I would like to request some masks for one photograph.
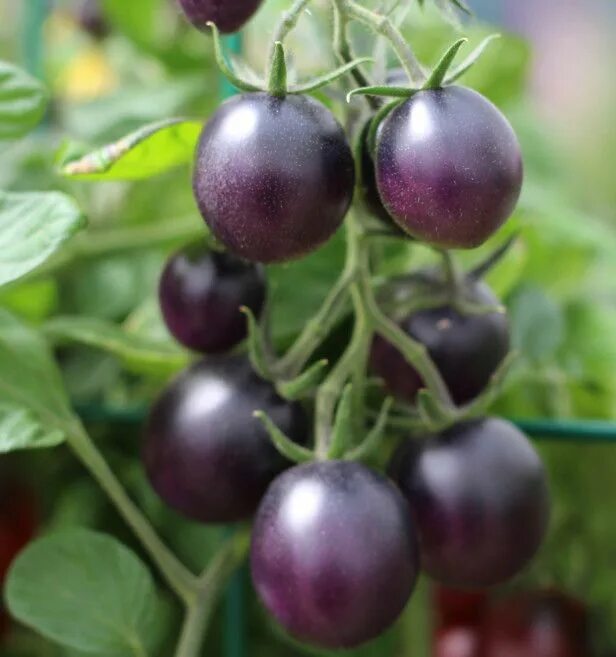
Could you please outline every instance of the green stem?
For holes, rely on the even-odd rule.
[[[187,605],[187,611],[176,651],[175,657],[198,657],[204,642],[205,634],[217,602],[224,586],[236,569],[240,566],[246,555],[249,543],[249,534],[247,530],[241,530],[237,535],[228,540],[208,566],[199,579],[197,588],[198,592],[195,600]]]
[[[354,394],[361,394],[365,388],[365,362],[372,337],[373,331],[365,306],[362,290],[366,287],[362,279],[369,276],[366,242],[356,218],[351,210],[346,220],[347,256],[345,267],[346,276],[356,279],[351,286],[351,294],[355,316],[355,323],[351,340],[344,353],[330,374],[319,388],[316,399],[315,412],[316,452],[318,458],[326,458],[328,453],[331,440],[334,411],[343,389],[349,377],[354,374]],[[360,375],[357,369],[358,363],[364,363]],[[354,402],[355,408],[359,405],[356,398]]]
[[[387,16],[369,10],[352,0],[344,0],[345,10],[348,16],[365,24],[388,40],[399,59],[409,78],[412,87],[420,87],[425,82],[426,76],[417,58],[399,30]]]
[[[174,593],[188,605],[194,599],[197,583],[197,579],[177,558],[163,542],[141,511],[130,498],[81,424],[76,423],[66,432],[69,446],[99,484],[141,543]]]
[[[425,346],[412,338],[395,323],[385,316],[375,303],[374,299],[371,294],[368,298],[368,308],[375,326],[375,330],[400,351],[407,360],[419,374],[428,389],[442,402],[448,406],[454,407],[450,394],[438,370],[429,355]]]
[[[276,45],[278,42],[283,43],[288,35],[296,26],[302,13],[311,0],[295,0],[293,4],[283,15],[274,32],[267,60],[268,73],[271,68],[271,64],[274,60]]]
[[[343,273],[328,294],[319,310],[307,323],[304,329],[295,342],[276,366],[277,373],[284,374],[287,378],[295,376],[301,371],[313,352],[341,318],[346,306],[348,289],[352,281],[352,272],[346,269]]]
[[[334,21],[333,38],[333,46],[336,54],[341,63],[348,63],[353,61],[354,57],[348,37],[348,24],[349,18],[346,6],[346,0],[332,0]],[[372,84],[359,67],[355,67],[351,72],[356,84],[360,87],[367,87]],[[366,96],[367,101],[373,110],[377,110],[380,105],[379,100],[373,96]]]

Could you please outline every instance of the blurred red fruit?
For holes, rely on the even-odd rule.
[[[463,626],[476,627],[480,625],[487,607],[488,601],[487,593],[483,591],[465,591],[437,586],[434,592],[435,615],[438,628],[448,628],[452,626]]]
[[[588,617],[586,608],[582,603],[558,591],[543,591],[516,595],[497,602],[487,614],[483,628],[483,647],[481,657],[590,657],[589,644]]]
[[[435,638],[433,655],[436,657],[480,657],[480,636],[478,631],[475,627],[452,626],[438,631]]]
[[[34,494],[28,487],[16,482],[0,483],[0,585],[3,584],[6,574],[13,560],[21,550],[35,535],[38,525],[38,515],[36,498]],[[9,628],[9,620],[0,603],[0,640],[5,635]]]

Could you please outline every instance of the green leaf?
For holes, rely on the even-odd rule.
[[[32,130],[41,120],[45,112],[48,98],[46,90],[40,82],[19,68],[9,63],[0,61],[0,139],[17,139],[22,137]]]
[[[147,657],[159,641],[160,606],[152,578],[148,570],[133,552],[111,537],[85,530],[72,530],[51,535],[38,540],[25,549],[15,562],[9,574],[6,589],[6,599],[11,613],[21,622],[31,627],[46,637],[70,648],[88,654],[110,657]]]
[[[133,335],[114,324],[98,318],[75,316],[62,316],[53,318],[44,324],[43,329],[45,335],[55,343],[76,342],[106,351],[119,358],[128,370],[143,374],[153,374],[165,376],[175,373],[187,365],[190,359],[189,353],[170,342],[165,342]]]
[[[293,262],[267,267],[272,313],[272,331],[274,339],[278,344],[288,344],[291,339],[301,331],[319,308],[338,277],[344,265],[344,238],[343,231],[339,231],[326,245],[304,258]]]
[[[22,449],[33,449],[53,447],[63,442],[65,438],[64,434],[61,430],[48,427],[39,422],[35,414],[25,408],[0,400],[0,453],[6,453]]]
[[[0,191],[0,286],[17,279],[34,269],[45,261],[79,230],[85,226],[85,220],[79,208],[71,198],[59,192],[40,192],[10,193]]]
[[[45,342],[39,334],[18,320],[5,310],[0,308],[0,400],[9,407],[25,409],[35,417],[47,431],[61,430],[74,419],[70,404],[63,387],[61,377]],[[33,432],[32,437],[36,443],[41,436]]]
[[[149,124],[117,141],[77,159],[63,164],[62,174],[74,178],[92,180],[137,180],[152,177],[173,168],[192,161],[196,145],[203,126],[201,122],[179,119],[170,119]]]

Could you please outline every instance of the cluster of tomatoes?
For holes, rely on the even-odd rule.
[[[395,453],[386,476],[352,460],[315,460],[293,467],[276,449],[254,411],[263,411],[284,434],[301,446],[310,446],[312,429],[306,405],[282,399],[273,383],[261,379],[237,348],[248,333],[241,306],[260,316],[267,294],[263,264],[296,259],[318,248],[338,230],[351,204],[356,184],[356,163],[343,128],[326,106],[308,96],[254,92],[237,96],[224,103],[207,122],[200,139],[194,170],[194,193],[200,211],[225,253],[193,245],[171,257],[160,281],[160,306],[169,329],[181,344],[205,355],[171,383],[152,407],[144,444],[144,461],[150,481],[163,500],[184,515],[202,522],[229,523],[254,517],[251,558],[254,585],[264,605],[285,629],[302,641],[326,648],[352,647],[376,637],[394,622],[411,596],[420,567],[439,582],[462,587],[492,587],[516,574],[538,550],[549,519],[549,497],[543,465],[527,438],[509,422],[492,418],[463,422],[439,434],[408,441]],[[409,236],[440,248],[469,248],[483,243],[506,220],[516,204],[522,181],[521,153],[514,131],[499,110],[477,92],[452,86],[417,92],[384,117],[361,167],[361,190],[380,206],[379,213]],[[400,319],[401,327],[427,348],[457,404],[466,403],[482,391],[509,348],[507,317],[499,312],[468,315],[447,303]],[[423,382],[393,346],[379,339],[373,344],[372,365],[394,394],[412,403]],[[214,19],[227,29],[234,29],[254,11],[259,2],[181,0],[182,7],[197,26]],[[491,291],[469,276],[461,284],[465,297],[482,304],[494,302]]]

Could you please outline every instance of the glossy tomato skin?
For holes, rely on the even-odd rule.
[[[511,423],[494,417],[459,424],[439,435],[423,441],[412,440],[402,446],[392,461],[389,471],[407,498],[411,514],[417,525],[424,570],[438,582],[457,588],[483,588],[504,582],[519,572],[537,551],[547,530],[550,504],[546,473],[538,455],[526,437]]]
[[[360,464],[351,462],[329,461],[312,463],[293,468],[279,476],[270,487],[258,511],[253,531],[251,558],[253,582],[264,605],[283,627],[298,639],[316,646],[331,648],[350,648],[375,638],[394,622],[404,607],[414,587],[418,570],[418,554],[414,529],[403,498],[391,482]]]
[[[387,211],[404,230],[417,239],[445,248],[472,248],[481,244],[500,227],[513,211],[521,189],[523,170],[519,143],[508,121],[492,103],[476,92],[463,87],[451,86],[440,89],[420,91],[391,112],[384,120],[378,134],[375,157],[378,191]]]
[[[361,185],[361,194],[367,209],[372,215],[387,224],[392,225],[399,229],[383,205],[377,188],[375,167],[373,157],[370,151],[367,138],[370,127],[370,120],[368,120],[359,137],[360,140],[359,149]],[[386,84],[397,86],[401,86],[408,82],[408,77],[403,68],[397,68],[389,71],[386,78]]]
[[[172,335],[187,348],[207,354],[221,353],[234,347],[247,336],[247,321],[240,308],[245,305],[258,317],[265,301],[266,293],[265,273],[260,266],[249,263],[229,254],[209,250],[203,245],[194,245],[178,252],[169,260],[160,279],[159,298],[163,318]]]
[[[495,603],[486,617],[482,631],[483,641],[483,657],[500,657],[504,654],[508,657],[589,657],[592,653],[590,646],[589,612],[582,603],[563,593],[553,590],[546,590],[514,594]]]
[[[441,374],[451,393],[453,400],[458,404],[463,404],[471,400],[484,390],[490,379],[509,351],[510,345],[509,321],[505,313],[497,312],[483,314],[463,315],[451,306],[443,306],[414,313],[401,320],[400,325],[407,334],[424,345]],[[392,344],[379,336],[374,340],[371,352],[371,365],[373,372],[383,379],[389,391],[402,400],[413,403],[417,393],[424,385],[419,375]],[[499,301],[487,286],[480,282],[468,281],[464,295],[474,303],[498,307]]]
[[[339,227],[351,203],[354,184],[354,162],[344,132],[330,111],[310,97],[290,95],[279,99],[264,93],[253,93],[234,97],[221,106],[204,128],[197,151],[193,183],[196,199],[202,215],[212,231],[230,251],[250,261],[269,263],[297,258],[315,249],[329,239]]]
[[[204,522],[232,522],[251,517],[270,481],[288,465],[273,446],[267,433],[258,419],[253,417],[253,411],[264,410],[280,429],[297,442],[306,442],[308,430],[305,414],[299,405],[288,403],[278,396],[272,386],[255,375],[247,361],[241,357],[219,356],[200,361],[188,369],[165,390],[153,407],[146,427],[143,454],[147,474],[154,489],[167,504],[187,517]]]
[[[240,29],[253,15],[259,8],[263,0],[179,0],[179,4],[187,17],[196,28],[206,31],[208,22],[214,22],[221,33],[231,33]]]

